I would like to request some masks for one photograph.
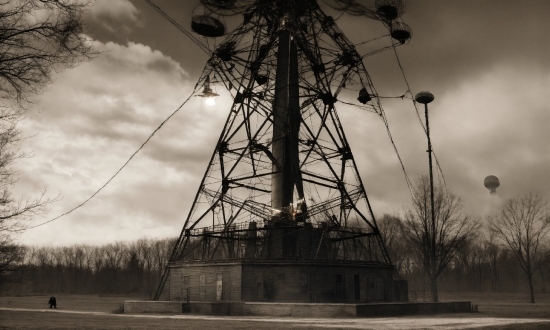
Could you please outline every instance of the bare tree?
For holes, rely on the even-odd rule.
[[[0,286],[7,280],[7,276],[13,269],[15,265],[22,261],[23,253],[22,248],[17,245],[5,240],[7,237],[3,235],[5,237],[0,237]]]
[[[489,240],[486,240],[484,244],[485,246],[485,251],[490,270],[491,288],[492,292],[496,292],[498,288],[499,278],[498,266],[498,262],[501,251],[500,247],[495,241],[494,235],[490,235]]]
[[[20,103],[26,101],[29,95],[38,92],[51,81],[52,72],[71,66],[90,56],[93,52],[83,33],[84,29],[83,14],[87,6],[87,2],[68,0],[0,0],[0,98],[7,99],[15,99]]]
[[[162,276],[162,273],[170,257],[171,252],[175,244],[175,240],[173,238],[169,239],[158,240],[151,245],[154,267],[159,277]]]
[[[47,205],[56,199],[45,197],[45,189],[36,198],[13,198],[11,191],[18,178],[18,174],[12,167],[17,160],[28,156],[28,154],[20,152],[17,145],[23,138],[20,131],[16,126],[22,116],[21,111],[14,111],[10,108],[0,107],[0,283],[5,280],[7,274],[14,270],[14,266],[20,258],[22,252],[15,239],[17,234],[25,228],[25,221],[38,214],[44,213],[47,209]]]
[[[545,240],[550,230],[550,218],[548,206],[548,202],[538,195],[533,193],[530,193],[524,196],[507,200],[496,215],[486,217],[487,218],[491,232],[509,247],[517,259],[521,268],[526,275],[528,280],[531,298],[531,303],[535,303],[533,284],[533,276],[536,270],[535,263]]]
[[[430,282],[430,288],[433,302],[438,302],[438,294],[437,279],[446,268],[460,250],[467,246],[468,241],[475,237],[476,233],[480,226],[476,220],[464,212],[461,199],[449,191],[439,186],[434,186],[434,202],[435,224],[432,220],[430,201],[430,182],[426,175],[417,180],[413,189],[412,207],[406,210],[403,225],[403,236],[410,246],[419,256],[422,262],[422,267]]]
[[[15,239],[18,233],[25,229],[25,220],[46,212],[48,204],[56,199],[46,197],[44,189],[36,198],[14,198],[11,193],[12,189],[18,178],[18,174],[11,166],[19,159],[30,155],[19,151],[18,143],[25,138],[17,127],[18,122],[23,119],[25,105],[31,95],[40,91],[51,81],[53,72],[72,66],[94,54],[83,32],[84,24],[83,14],[87,5],[87,1],[59,0],[0,0],[0,101],[0,170],[0,283],[20,257],[20,251]]]
[[[0,106],[0,221],[15,218],[22,219],[33,215],[33,213],[39,211],[44,199],[44,191],[37,199],[31,200],[14,200],[11,194],[11,189],[18,179],[18,173],[11,168],[17,160],[22,158],[29,157],[29,153],[21,152],[18,147],[18,143],[25,139],[21,132],[16,126],[23,117],[23,112]],[[9,226],[3,222],[0,228],[4,230],[14,230],[19,228]]]
[[[394,215],[384,214],[382,218],[377,221],[380,233],[385,244],[389,255],[394,266],[398,274],[404,275],[410,272],[409,267],[411,263],[411,254],[406,243],[403,239],[402,228],[403,225],[400,217]]]
[[[141,258],[144,263],[144,268],[147,274],[146,291],[151,300],[154,293],[155,286],[152,283],[153,268],[154,268],[153,250],[152,246],[154,244],[152,240],[140,239],[137,243],[140,253]]]

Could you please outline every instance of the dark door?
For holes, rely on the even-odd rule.
[[[206,298],[206,274],[200,274],[199,281],[199,300],[205,300]]]
[[[360,299],[360,276],[357,274],[355,274],[354,277],[354,299],[355,301],[359,301]]]
[[[263,273],[259,272],[257,272],[256,275],[256,300],[264,300],[264,294],[263,277]]]
[[[334,298],[335,302],[343,302],[343,278],[342,274],[335,274],[335,279],[334,294]]]

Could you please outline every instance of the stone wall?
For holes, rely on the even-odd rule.
[[[241,301],[241,265],[238,263],[205,263],[197,262],[195,263],[186,263],[171,268],[169,282],[166,283],[169,287],[169,301],[185,301]],[[220,286],[221,282],[221,293],[219,292]]]
[[[462,313],[471,312],[471,302],[441,302],[437,303],[405,303],[383,304],[369,304],[357,305],[357,316],[363,317],[384,316],[411,315],[441,314],[448,313]]]
[[[242,301],[251,301],[288,302],[315,303],[354,303],[378,301],[392,301],[394,296],[392,273],[391,267],[381,267],[361,265],[337,265],[320,263],[316,264],[305,264],[245,263],[242,269]]]
[[[350,304],[308,304],[286,303],[270,303],[246,302],[242,304],[242,314],[250,316],[262,316],[285,317],[356,317],[356,305]]]
[[[159,313],[178,314],[229,315],[288,317],[324,317],[328,318],[341,317],[370,317],[412,315],[428,315],[452,313],[464,313],[471,312],[471,302],[416,303],[393,303],[371,304],[323,304],[301,303],[276,303],[254,302],[204,302],[192,301],[188,304],[184,302],[152,301],[124,301],[124,313],[129,314]]]
[[[177,314],[181,314],[183,310],[182,302],[155,301],[124,301],[124,314],[136,314],[151,313],[158,314],[162,313]]]

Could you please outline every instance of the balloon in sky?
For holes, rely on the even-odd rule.
[[[500,186],[499,180],[496,176],[490,175],[484,179],[484,184],[486,188],[490,189],[490,193],[496,193],[496,188]]]

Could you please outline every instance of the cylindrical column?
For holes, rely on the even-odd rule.
[[[436,241],[436,226],[435,219],[434,196],[433,172],[432,167],[432,150],[430,134],[429,127],[428,110],[428,106],[429,105],[425,104],[425,110],[426,128],[428,144],[428,150],[427,150],[429,158],[429,167],[430,189],[431,208],[432,236],[432,255],[435,260]],[[435,261],[434,259],[432,266],[435,267]]]
[[[298,147],[297,130],[299,126],[299,117],[296,116],[295,112],[299,111],[298,96],[298,86],[297,79],[298,75],[297,56],[296,48],[291,38],[291,34],[288,29],[284,29],[279,32],[279,39],[275,88],[275,98],[273,108],[273,126],[272,153],[275,161],[272,167],[273,171],[271,188],[272,208],[276,210],[281,211],[293,202],[294,177],[293,172],[298,171]]]
[[[272,208],[280,212],[287,205],[285,196],[288,192],[285,183],[287,175],[288,163],[286,158],[285,147],[286,141],[285,137],[287,129],[289,96],[289,72],[290,38],[290,31],[286,30],[281,30],[279,36],[279,42],[277,58],[277,64],[275,88],[275,97],[273,109],[273,127],[272,152],[275,161],[271,168],[275,172],[272,176],[271,192],[272,200]]]
[[[434,277],[436,273],[436,260],[437,262],[436,253],[436,239],[437,241],[434,201],[434,188],[432,164],[432,148],[429,128],[428,105],[430,103],[434,100],[434,96],[429,92],[424,91],[419,93],[415,96],[415,100],[420,103],[425,105],[425,109],[426,131],[428,143],[429,169],[431,213],[431,222],[430,263],[430,275],[432,282],[432,286],[436,285]],[[432,288],[432,293],[436,295],[432,298],[434,302],[438,302],[437,291],[437,287],[433,291],[433,286]]]

